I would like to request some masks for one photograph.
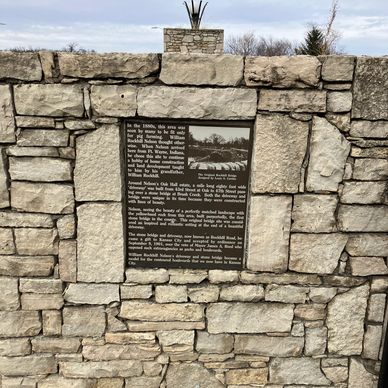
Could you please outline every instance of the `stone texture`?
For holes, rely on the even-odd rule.
[[[96,388],[96,382],[92,380],[82,379],[68,379],[55,375],[50,376],[39,383],[39,388],[60,388],[58,387],[65,388]],[[113,385],[111,388],[115,388]],[[122,388],[122,386],[118,387]]]
[[[349,240],[346,246],[346,251],[352,256],[388,256],[388,237],[384,234],[354,234],[349,236]]]
[[[313,275],[290,273],[279,274],[263,273],[260,274],[256,273],[251,273],[243,271],[240,276],[242,284],[284,284],[315,285],[321,285],[321,281],[318,275]]]
[[[388,268],[385,262],[384,258],[374,257],[353,257],[349,259],[351,272],[353,276],[360,276],[383,275],[388,275]]]
[[[62,333],[62,315],[61,311],[51,310],[49,311],[43,311],[42,314],[43,336],[54,336],[61,335]]]
[[[19,158],[11,157],[9,160],[9,172],[12,180],[22,180],[46,182],[64,181],[68,181],[72,180],[72,167],[70,161],[61,159],[43,158],[36,157],[32,158],[27,157]]]
[[[310,288],[310,291],[309,296],[312,302],[319,303],[326,303],[330,301],[337,294],[337,290],[336,288],[328,287],[313,287],[315,288]]]
[[[158,303],[167,303],[176,302],[178,303],[183,302],[187,302],[188,298],[187,293],[187,286],[156,286],[155,291],[155,301]]]
[[[355,118],[362,118],[368,120],[388,119],[388,112],[385,108],[388,103],[388,96],[386,92],[388,85],[388,59],[383,57],[379,58],[375,57],[359,57],[357,61],[354,84],[354,98],[352,116]]]
[[[326,112],[326,91],[312,90],[270,90],[264,89],[260,91],[258,109],[261,110],[275,112],[294,112],[301,113]]]
[[[74,237],[75,235],[76,230],[75,219],[74,215],[67,215],[58,219],[57,222],[58,236],[59,234],[60,239],[70,239]]]
[[[233,271],[227,270],[229,271],[223,270],[209,270],[208,276],[210,284],[211,283],[217,284],[224,283],[230,283],[237,282],[239,278],[239,272],[237,271]]]
[[[382,159],[356,159],[354,164],[353,179],[367,181],[382,180],[386,180],[388,177],[388,160]]]
[[[41,324],[38,312],[32,311],[20,311],[6,312],[0,311],[0,337],[26,337],[38,335],[41,329]]]
[[[195,269],[197,270],[183,269],[170,269],[169,271],[170,277],[170,281],[168,281],[172,284],[185,284],[190,283],[195,284],[199,284],[206,279],[208,275],[206,270],[201,270]]]
[[[383,203],[388,200],[386,193],[386,189],[387,187],[386,182],[345,182],[340,198],[342,203],[351,204],[379,204]]]
[[[325,57],[323,62],[322,69],[322,77],[324,81],[334,81],[339,82],[352,81],[354,72],[355,62],[355,57],[351,56],[333,56],[335,55]]]
[[[22,338],[18,339],[12,338],[14,339],[4,339],[0,340],[0,356],[14,357],[15,356],[22,356],[27,355],[31,353],[31,346],[28,338]]]
[[[226,354],[231,352],[233,348],[234,344],[234,340],[232,335],[226,334],[214,334],[216,335],[209,334],[205,331],[198,331],[197,334],[196,350],[201,353],[220,354]]]
[[[120,295],[121,299],[149,299],[153,294],[152,285],[141,285],[137,286],[121,285],[120,288]]]
[[[313,327],[311,328],[307,328],[306,331],[305,356],[321,356],[325,354],[327,343],[327,327]]]
[[[58,259],[59,257],[59,275],[62,281],[67,282],[76,282],[77,278],[77,244],[75,240],[67,240],[65,241],[61,240],[59,244]]]
[[[346,356],[355,355],[360,355],[362,350],[364,331],[364,321],[366,313],[367,301],[369,290],[369,286],[365,285],[350,290],[342,294],[336,296],[328,305],[327,325],[328,329],[328,351],[333,354]]]
[[[369,321],[376,322],[380,323],[384,321],[386,302],[386,295],[384,294],[371,294],[368,306],[368,311],[367,317]]]
[[[274,384],[296,384],[313,386],[316,385],[331,385],[330,381],[325,377],[320,368],[320,361],[312,358],[276,358],[270,362],[270,381]]]
[[[31,147],[68,147],[69,137],[69,132],[66,130],[62,130],[30,129],[24,129],[18,133],[17,144],[18,147],[30,147],[24,154],[28,154],[28,156],[46,156],[49,152],[50,154],[53,152],[52,148],[47,149],[39,150],[35,153],[31,152]],[[58,156],[56,153],[51,156]],[[19,152],[19,156],[20,154],[23,152]]]
[[[269,86],[281,88],[289,88],[296,87],[304,88],[317,86],[319,81],[321,65],[319,61],[316,57],[308,56],[277,56],[273,57],[247,57],[245,64],[245,81],[248,86]]]
[[[248,386],[251,384],[266,384],[268,377],[268,368],[258,368],[256,369],[233,369],[226,372],[226,381],[229,386],[236,384],[239,386],[249,384]]]
[[[60,338],[51,337],[36,337],[31,340],[32,349],[34,353],[77,353],[81,345],[80,339],[76,338],[68,338],[64,337]]]
[[[23,278],[25,279],[20,279],[19,290],[23,293],[51,294],[56,293],[62,293],[62,284],[61,280],[57,279],[45,279]]]
[[[10,376],[28,376],[48,374],[57,372],[57,364],[54,357],[51,355],[31,355],[33,356],[19,357],[0,357],[0,374]]]
[[[346,112],[350,112],[352,107],[352,92],[329,92],[327,96],[327,109],[329,112],[342,113]]]
[[[16,247],[19,254],[24,255],[54,255],[58,254],[58,237],[56,229],[49,229],[21,228],[14,231]]]
[[[322,304],[301,304],[297,305],[294,311],[295,318],[297,318],[308,321],[315,321],[322,320],[324,319],[326,315],[326,311],[325,310],[326,306]]]
[[[298,272],[325,274],[329,274],[334,272],[338,265],[339,260],[347,242],[348,238],[345,234],[293,234],[291,237],[291,243],[289,269]]]
[[[217,301],[219,297],[220,291],[218,287],[209,285],[204,285],[206,286],[202,287],[189,288],[188,292],[188,296],[190,301],[196,303],[208,303],[215,302]]]
[[[206,119],[234,120],[253,119],[256,113],[257,96],[255,90],[231,88],[219,89],[183,88],[156,86],[150,86],[148,87],[139,89],[138,96],[138,115],[148,117]]]
[[[164,53],[162,59],[162,67],[160,76],[160,80],[167,85],[196,85],[237,86],[241,83],[243,76],[244,61],[242,56],[232,55],[214,55],[194,54]]]
[[[264,335],[258,335],[254,336],[250,335],[236,335],[235,338],[234,352],[237,354],[254,354],[262,356],[275,357],[293,357],[300,356],[302,353],[304,345],[304,338],[300,337],[272,337]]]
[[[77,268],[77,280],[83,282],[122,282],[124,273],[124,246],[123,235],[122,204],[87,204],[77,207],[78,223]],[[93,228],[89,227],[93,224]]]
[[[21,296],[21,304],[23,310],[60,310],[64,303],[62,294],[47,294],[43,296],[39,294],[35,294],[23,293]]]
[[[281,285],[271,284],[266,287],[265,294],[265,301],[288,303],[305,303],[307,299],[307,295],[309,291],[309,287],[303,287],[291,285]]]
[[[328,112],[325,116],[325,117],[330,123],[336,127],[341,131],[346,133],[350,131],[351,123],[351,117],[350,113],[345,114]]]
[[[75,192],[77,201],[120,201],[122,196],[121,181],[120,142],[119,126],[106,125],[101,127],[97,130],[77,138],[77,142],[76,146],[77,154],[76,163],[74,172]]]
[[[16,116],[16,123],[17,127],[26,128],[55,128],[55,118],[45,117],[23,116]]]
[[[348,232],[388,232],[388,206],[362,206],[342,205],[339,207],[338,218],[338,224],[340,230]]]
[[[374,375],[368,371],[361,361],[354,358],[353,357],[350,361],[348,388],[377,388],[378,380],[378,376]]]
[[[206,313],[208,324],[208,332],[212,334],[225,333],[255,333],[278,332],[290,332],[293,316],[293,305],[282,304],[262,303],[216,303],[209,306]]]
[[[11,91],[11,87],[8,85],[0,85],[0,143],[11,143],[15,142],[15,122]],[[0,58],[0,64],[1,62],[1,56]]]
[[[385,121],[378,121],[374,122],[368,121],[352,121],[350,135],[355,137],[370,138],[383,138],[383,139],[388,137],[388,123]]]
[[[167,388],[183,387],[188,388],[195,388],[199,386],[202,388],[222,388],[225,386],[209,371],[199,364],[195,363],[186,364],[182,363],[183,364],[172,364],[168,367],[166,378]]]
[[[63,320],[62,335],[73,337],[80,336],[91,337],[95,336],[97,337],[102,335],[105,331],[105,313],[103,307],[65,307],[63,310]]]
[[[0,228],[0,254],[11,254],[15,253],[15,247],[12,229],[10,229]]]
[[[317,195],[308,194],[304,195],[294,195],[294,204],[292,214],[292,219],[293,221],[291,230],[294,232],[319,233],[332,232],[336,230],[336,224],[335,213],[337,206],[338,200],[336,195]]]
[[[18,52],[2,51],[0,57],[0,79],[14,79],[24,81],[40,81],[42,78],[42,69],[38,54],[39,53],[33,52]]]
[[[188,345],[192,347],[194,343],[194,331],[173,330],[171,331],[161,331],[157,333],[157,335],[159,342],[162,346],[164,351],[173,345]]]
[[[252,171],[252,191],[255,193],[297,193],[301,180],[301,170],[306,151],[308,139],[309,127],[308,123],[299,121],[286,116],[278,115],[258,115],[256,119],[255,132],[255,142],[253,154]]]
[[[82,89],[77,85],[47,84],[31,84],[27,85],[18,85],[14,87],[15,106],[17,114],[35,116],[47,116],[62,117],[67,116],[82,117],[84,112]]]
[[[253,285],[235,285],[233,286],[229,286],[221,289],[220,296],[220,300],[225,301],[231,301],[252,302],[256,302],[264,299],[264,290],[263,286]]]
[[[0,277],[0,310],[6,310],[10,311],[17,310],[20,305],[19,301],[18,284],[18,279],[14,278]]]
[[[247,268],[254,271],[284,272],[287,269],[289,237],[291,218],[291,209],[292,201],[291,197],[283,196],[271,197],[268,196],[264,197],[251,197],[249,228],[249,239]]]
[[[93,85],[91,89],[91,102],[93,110],[98,116],[113,117],[131,117],[136,115],[137,105],[137,88],[129,85]]]
[[[70,284],[65,291],[64,296],[65,301],[75,304],[81,304],[100,305],[104,304],[106,305],[113,302],[120,302],[119,285],[109,284],[86,284],[78,283],[76,284]]]
[[[0,148],[0,208],[6,208],[10,206],[10,203],[8,187],[8,178],[6,168],[6,159],[2,148]]]
[[[154,283],[159,284],[168,282],[169,278],[169,272],[165,269],[148,269],[130,268],[126,270],[126,283],[145,284]]]
[[[100,54],[90,53],[86,54],[66,53],[58,53],[59,66],[62,75],[70,77],[83,78],[122,78],[131,79],[144,78],[151,75],[159,70],[159,61],[156,54],[136,54],[118,53]]]
[[[72,186],[66,185],[47,183],[39,183],[13,182],[11,186],[11,206],[19,211],[38,213],[61,214],[68,214],[74,212],[74,196]]]
[[[316,117],[313,120],[310,156],[310,161],[307,176],[307,191],[338,191],[338,185],[343,179],[345,164],[350,151],[350,144],[338,130],[326,120],[322,118]]]
[[[54,267],[54,256],[37,256],[33,257],[19,256],[2,256],[0,262],[0,275],[13,276],[48,276],[52,274]]]
[[[367,359],[378,360],[379,356],[380,347],[382,340],[382,335],[383,333],[382,326],[376,326],[368,325],[365,332],[363,348],[362,356]]]

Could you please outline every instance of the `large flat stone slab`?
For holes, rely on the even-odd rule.
[[[0,85],[0,143],[11,143],[15,142],[15,132],[16,128],[15,123],[14,112],[10,85]]]
[[[42,78],[42,68],[38,53],[34,52],[13,52],[5,51],[0,53],[0,79],[14,79],[24,81],[40,81]]]
[[[234,88],[214,89],[208,88],[202,89],[200,88],[153,86],[140,88],[138,94],[138,116],[165,118],[217,119],[224,120],[236,120],[253,119],[256,113],[257,95],[255,90]]]
[[[355,56],[343,56],[333,55],[324,57],[322,68],[322,77],[324,81],[345,82],[347,81],[350,82],[353,80],[354,69],[355,65]]]

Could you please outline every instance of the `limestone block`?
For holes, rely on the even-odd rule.
[[[105,339],[106,343],[125,345],[125,344],[142,343],[151,343],[151,344],[155,343],[155,333],[137,333],[123,332],[118,333],[105,333]]]
[[[6,310],[10,311],[17,310],[20,305],[19,301],[18,284],[18,279],[16,278],[0,277],[0,310]]]
[[[348,242],[346,246],[346,251],[352,256],[382,256],[380,257],[388,256],[388,236],[384,234],[367,234],[353,234],[349,236]]]
[[[307,295],[309,292],[309,287],[303,287],[291,285],[281,285],[271,284],[266,287],[265,294],[265,301],[288,303],[305,303],[307,299]]]
[[[4,211],[0,213],[0,227],[13,227],[20,228],[18,227],[45,228],[49,228],[53,227],[53,222],[51,216],[42,214],[22,213]]]
[[[244,61],[242,56],[234,55],[195,54],[165,53],[162,58],[162,67],[160,76],[160,80],[167,85],[196,85],[237,86],[241,83],[243,76]]]
[[[74,197],[72,185],[55,184],[49,183],[38,183],[16,182],[12,182],[11,187],[11,206],[19,211],[23,211],[37,213],[62,214],[69,214],[74,212]]]
[[[251,197],[249,227],[250,232],[249,236],[248,255],[247,268],[254,271],[285,272],[288,260],[289,238],[291,218],[291,209],[292,201],[291,197],[286,196],[268,197],[270,196]]]
[[[383,334],[382,326],[376,326],[368,325],[366,328],[362,356],[367,359],[378,360],[379,358],[380,345],[381,345]]]
[[[378,380],[378,376],[373,374],[368,371],[361,361],[354,358],[351,358],[350,362],[349,375],[348,388],[377,388]]]
[[[171,364],[167,371],[166,380],[167,384],[167,388],[183,387],[188,388],[195,388],[199,386],[202,388],[223,388],[224,386],[213,374],[201,365],[196,363],[191,363]]]
[[[188,284],[186,283],[198,284],[200,283],[207,278],[208,274],[206,270],[199,270],[179,269],[170,269],[169,272],[170,277],[170,281],[168,281],[172,284]]]
[[[66,130],[61,130],[31,129],[25,129],[18,132],[17,145],[20,147],[67,147],[69,140],[69,132]],[[33,155],[29,148],[28,152],[29,156],[46,156],[43,154],[48,154],[47,149],[43,150],[37,150]]]
[[[205,88],[183,88],[159,86],[147,86],[149,87],[140,88],[138,94],[138,115],[148,117],[171,118],[210,119],[231,120],[236,120],[253,119],[256,113],[257,96],[255,90],[232,88],[217,89]]]
[[[373,122],[369,121],[354,121],[353,119],[351,126],[350,135],[355,137],[370,138],[381,138],[386,139],[388,136],[388,123],[385,121],[377,121]]]
[[[121,203],[112,203],[108,204],[88,204],[82,205],[77,208],[78,222],[77,259],[77,280],[81,282],[109,282],[114,283],[122,282],[124,278],[124,240],[123,231],[122,208]],[[93,228],[89,227],[93,224]]]
[[[145,284],[154,283],[156,284],[167,283],[169,279],[169,272],[165,269],[146,269],[130,268],[126,270],[126,282],[128,283]]]
[[[7,85],[0,85],[0,143],[15,143],[15,122],[11,91],[11,86]],[[0,64],[1,62],[1,55],[0,57]]]
[[[77,154],[76,163],[74,172],[75,192],[77,201],[121,201],[122,192],[120,152],[120,142],[119,127],[112,125],[106,125],[101,127],[97,130],[77,138],[77,142],[76,146]]]
[[[38,54],[39,53],[33,52],[18,52],[2,51],[0,57],[0,79],[14,79],[24,81],[41,81],[42,77],[42,69]]]
[[[326,315],[325,308],[326,306],[322,304],[301,304],[297,305],[294,311],[295,317],[304,320],[309,321],[313,321],[324,320]]]
[[[129,85],[93,85],[91,89],[91,102],[93,110],[96,115],[110,117],[131,117],[136,115],[137,107],[137,88]]]
[[[105,331],[105,313],[103,307],[65,307],[63,310],[63,318],[62,335],[73,337],[80,336],[91,337],[95,336],[97,337],[102,335]]]
[[[50,338],[51,337],[36,337],[31,340],[32,349],[34,353],[77,353],[81,345],[80,339],[76,338],[72,338],[62,337],[58,338],[54,337]]]
[[[61,240],[59,244],[58,259],[59,257],[59,275],[62,281],[67,282],[76,282],[77,278],[76,279],[77,271],[77,242],[74,240],[67,240],[65,241]]]
[[[320,359],[306,358],[277,358],[272,360],[270,364],[270,369],[271,383],[276,384],[294,384],[314,386],[315,385],[330,385],[331,383],[324,375],[320,367]]]
[[[232,335],[226,334],[210,334],[205,331],[198,331],[197,333],[196,350],[201,353],[220,354],[226,354],[232,352],[234,344],[234,340]]]
[[[95,305],[104,304],[106,305],[113,302],[120,302],[119,285],[111,284],[86,284],[78,283],[76,284],[70,284],[65,291],[64,296],[65,301],[75,304],[88,304]]]
[[[352,116],[355,118],[360,118],[370,120],[388,119],[388,112],[386,108],[388,101],[388,96],[386,92],[388,87],[388,59],[383,57],[358,57],[355,73],[354,90],[354,96]]]
[[[351,204],[380,204],[386,202],[386,182],[383,181],[379,182],[355,182],[345,182],[340,198],[342,203]]]
[[[18,180],[39,181],[44,182],[67,181],[72,180],[72,168],[70,160],[47,158],[42,158],[36,157],[32,158],[26,157],[21,158],[9,157],[9,172],[12,180]]]
[[[268,368],[258,368],[254,369],[232,369],[226,372],[226,381],[229,387],[235,384],[242,385],[242,384],[250,386],[250,384],[265,384],[268,379]]]
[[[304,339],[301,337],[274,337],[263,335],[236,335],[235,338],[234,352],[237,354],[252,354],[269,357],[293,357],[300,356],[302,353],[304,345]]]
[[[47,311],[42,311],[42,315],[43,335],[46,336],[52,336],[61,335],[62,331],[62,315],[61,311],[51,310]]]
[[[317,328],[311,327],[306,329],[306,333],[305,356],[321,356],[325,354],[327,343],[327,327],[315,327]]]
[[[168,303],[175,302],[179,303],[182,302],[187,302],[188,298],[187,293],[187,286],[167,286],[156,286],[155,291],[155,301],[158,303]]]
[[[162,377],[159,376],[153,377],[139,376],[141,377],[133,377],[125,380],[125,387],[128,388],[159,388],[161,383]],[[121,388],[121,385],[117,387],[117,388]]]
[[[388,268],[385,262],[384,258],[374,257],[353,257],[349,259],[350,263],[351,272],[353,276],[361,276],[382,275],[388,275]]]
[[[11,146],[7,148],[7,155],[11,156],[22,157],[58,157],[59,153],[58,149],[54,147],[35,147],[21,146],[15,145],[17,146]],[[68,136],[66,134],[66,145]],[[20,135],[18,139],[21,139]],[[31,134],[33,133],[31,130]],[[53,133],[55,132],[50,132]]]
[[[39,57],[41,64],[44,76],[44,79],[49,82],[53,82],[54,74],[55,70],[54,53],[49,51],[39,51]]]
[[[368,320],[371,321],[381,323],[384,321],[384,317],[386,304],[386,295],[384,294],[373,294],[370,298],[368,308]]]
[[[339,230],[350,232],[388,232],[388,206],[362,206],[343,205],[339,206],[338,219]]]
[[[152,285],[143,285],[133,286],[125,285],[121,285],[120,288],[120,295],[121,299],[149,299],[153,294]]]
[[[15,247],[12,229],[10,229],[0,228],[0,254],[14,254],[15,252]]]
[[[94,380],[80,379],[67,379],[57,375],[52,375],[43,380],[39,382],[39,388],[60,388],[58,387],[65,388],[96,388],[96,383]],[[112,388],[117,388],[113,386],[112,386]],[[122,388],[122,386],[118,387]]]
[[[73,130],[91,130],[96,128],[96,124],[92,121],[87,119],[68,119],[64,121],[64,126],[66,129]]]
[[[319,303],[328,303],[337,293],[337,288],[327,287],[313,287],[315,288],[310,288],[310,291],[309,296],[312,302]]]
[[[6,159],[2,148],[0,148],[0,208],[6,208],[10,206],[10,203],[8,187],[8,178],[6,168]]]
[[[210,305],[207,309],[206,315],[208,322],[208,332],[212,334],[225,333],[255,333],[278,332],[289,332],[291,328],[293,316],[293,305],[286,304],[266,303],[216,303]]]
[[[332,232],[336,230],[336,224],[335,213],[337,206],[338,200],[336,195],[318,195],[307,194],[303,195],[294,195],[294,204],[292,214],[292,219],[293,221],[291,231],[296,232],[319,233]]]
[[[189,288],[188,292],[188,296],[190,301],[196,303],[209,303],[218,301],[220,291],[218,287],[209,285],[205,285],[204,287],[199,287]]]
[[[328,350],[331,354],[347,356],[354,355],[360,355],[362,351],[364,332],[364,322],[369,291],[369,285],[363,285],[336,296],[328,305],[328,313],[326,322],[328,329]]]
[[[350,151],[350,144],[338,130],[326,120],[322,118],[316,117],[313,120],[313,125],[311,142],[310,159],[307,176],[307,191],[332,191],[336,192],[338,189],[338,185],[343,179],[345,164]]]
[[[355,161],[353,175],[353,179],[367,181],[382,180],[386,180],[388,177],[388,160],[382,159],[356,159]]]
[[[0,374],[10,376],[28,376],[49,374],[57,372],[57,364],[53,355],[32,355],[31,356],[21,357],[0,357]]]
[[[325,375],[328,379],[334,383],[343,383],[347,381],[348,377],[348,367],[340,366],[329,366],[331,367],[326,367],[322,368],[323,371]]]
[[[231,301],[252,302],[256,302],[264,299],[264,290],[263,286],[257,285],[236,285],[232,286],[228,286],[221,289],[220,300],[225,301]]]
[[[12,339],[4,339],[0,340],[0,356],[14,357],[15,356],[22,356],[27,355],[31,353],[31,346],[28,338],[22,338],[18,339],[14,338]]]
[[[43,279],[26,278],[20,279],[19,290],[23,293],[28,293],[49,294],[62,293],[62,281],[58,279]]]
[[[171,347],[173,345],[188,345],[192,348],[194,344],[194,331],[174,330],[170,331],[161,331],[157,333],[157,335],[159,342],[162,346],[164,351],[169,351],[165,348]]]
[[[344,132],[348,132],[350,131],[351,123],[351,117],[350,113],[345,114],[328,112],[325,116],[326,119],[333,125],[337,127],[340,131]]]
[[[251,273],[243,271],[240,276],[242,284],[273,284],[271,283],[279,284],[283,284],[288,285],[288,284],[311,285],[319,285],[322,283],[318,275],[313,275],[290,273],[279,274],[263,273],[260,274],[256,273]]]
[[[159,60],[157,54],[132,54],[120,53],[98,54],[93,53],[87,54],[65,53],[58,53],[59,66],[62,75],[70,77],[83,78],[122,78],[131,79],[144,78],[151,75],[159,70]]]
[[[21,304],[23,310],[57,310],[61,309],[64,303],[62,294],[47,294],[41,295],[43,294],[27,293],[23,293],[21,296]]]
[[[82,117],[84,112],[83,95],[81,87],[77,85],[49,84],[29,84],[27,85],[16,85],[14,88],[14,95],[16,112],[21,115],[40,116],[65,117],[67,116]]]
[[[340,56],[334,55],[325,57],[323,62],[322,69],[322,77],[324,81],[332,81],[339,82],[352,81],[354,72],[355,62],[355,57],[351,56]]]
[[[210,284],[211,283],[217,284],[222,283],[230,283],[237,282],[239,278],[239,272],[237,271],[214,270],[209,270],[208,276]]]
[[[56,229],[49,229],[22,228],[14,230],[15,240],[17,250],[19,254],[24,255],[54,255],[58,254],[58,235]]]
[[[347,242],[348,238],[345,234],[293,234],[291,237],[291,243],[289,269],[293,271],[299,272],[325,274],[329,274],[334,272],[338,265],[339,260]]]
[[[252,173],[252,191],[255,193],[297,193],[300,185],[302,164],[306,153],[308,139],[309,127],[308,123],[299,121],[286,116],[278,115],[258,115],[256,119],[255,132],[255,143],[253,152]]]
[[[67,215],[62,217],[57,220],[57,224],[58,234],[61,240],[66,239],[70,239],[74,237],[75,235],[76,228],[75,223],[75,219],[74,215]]]
[[[16,116],[16,123],[17,127],[24,128],[55,128],[55,118],[45,117],[23,116]]]
[[[352,93],[350,92],[329,92],[327,96],[327,109],[329,112],[342,113],[346,112],[350,112],[352,107]]]
[[[54,256],[37,256],[33,257],[19,256],[2,256],[0,262],[0,275],[11,276],[48,276],[52,274],[54,267]]]
[[[41,330],[41,324],[39,314],[37,311],[20,311],[6,312],[0,311],[0,337],[25,337],[34,336],[38,335]]]
[[[295,87],[300,88],[313,87],[318,85],[320,74],[321,64],[317,58],[312,56],[277,56],[273,57],[247,57],[245,64],[245,81],[248,86],[269,86],[281,88],[291,88]]]
[[[354,157],[355,158],[367,158],[384,159],[384,158],[388,159],[388,147],[380,147],[362,148],[353,146],[351,152],[350,156]]]
[[[258,109],[260,110],[276,112],[294,112],[301,113],[326,112],[326,91],[314,90],[276,90],[264,89],[260,91]]]

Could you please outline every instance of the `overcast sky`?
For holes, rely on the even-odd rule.
[[[124,51],[129,52],[163,52],[162,27],[189,27],[189,22],[183,4],[183,0],[6,0],[0,0],[0,22],[7,24],[0,26],[0,50],[18,46],[60,49],[70,42],[76,42],[84,48],[93,49],[99,52]],[[208,0],[209,4],[203,22],[206,27],[224,28],[227,37],[251,31],[263,36],[271,36],[275,38],[287,38],[296,42],[302,40],[308,23],[325,23],[332,0]],[[340,0],[340,10],[335,27],[342,35],[340,45],[347,54],[388,55],[388,0]]]

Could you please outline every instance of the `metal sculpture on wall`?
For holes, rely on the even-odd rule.
[[[184,1],[190,20],[192,29],[199,29],[202,19],[203,15],[208,4],[207,2],[203,7],[203,0],[198,3],[193,0],[191,0],[191,6],[188,5],[186,1]]]

